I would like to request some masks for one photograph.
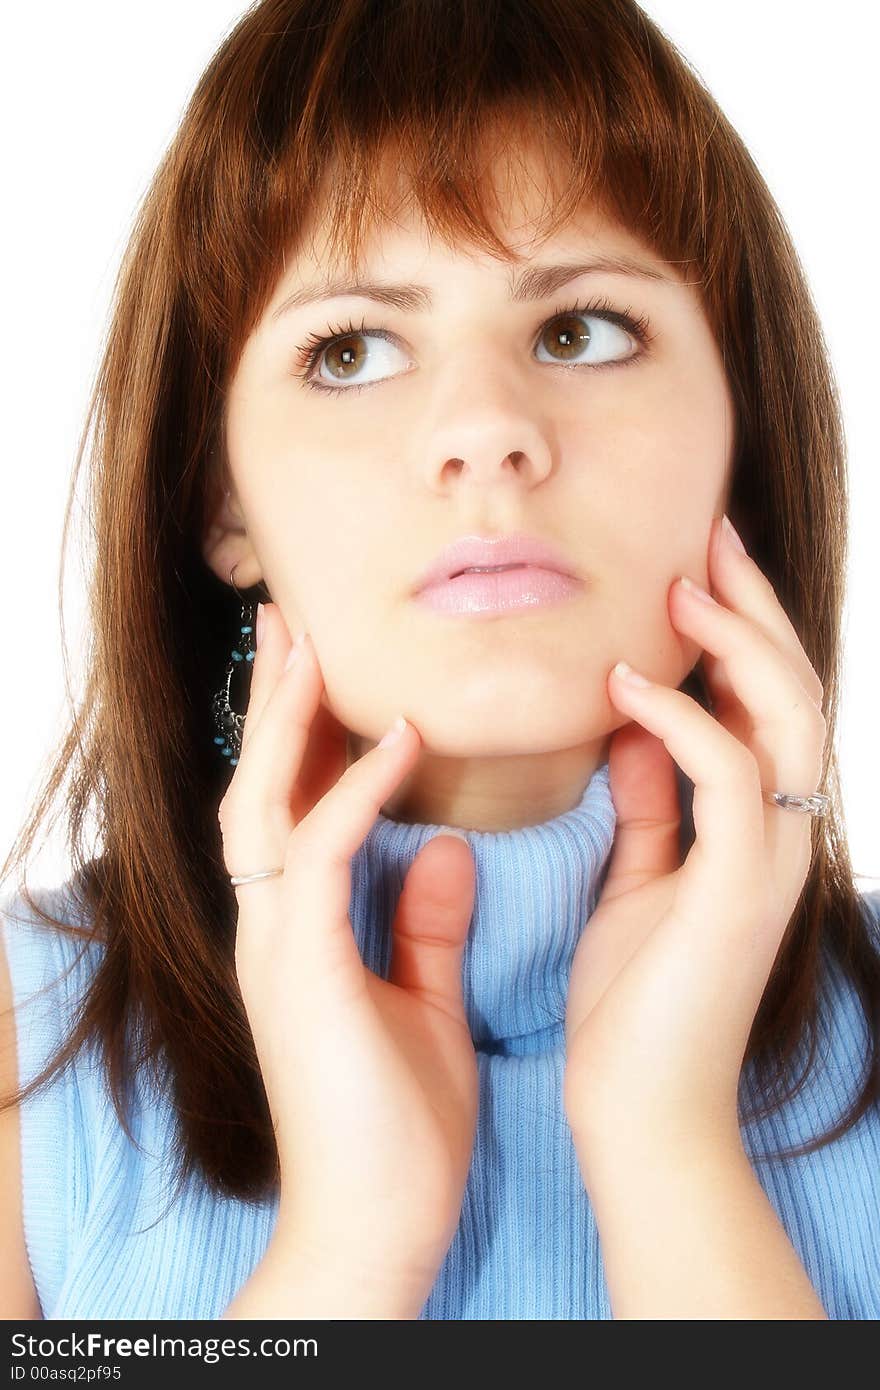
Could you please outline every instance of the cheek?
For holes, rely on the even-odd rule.
[[[656,380],[627,402],[616,401],[569,445],[577,466],[571,470],[571,514],[586,518],[585,559],[589,564],[592,553],[622,579],[630,574],[638,592],[662,591],[684,564],[697,565],[697,579],[704,572],[708,537],[726,482],[731,447],[724,398],[701,382],[674,379],[661,385]]]
[[[720,470],[700,456],[695,444],[652,434],[650,439],[630,433],[630,451],[618,453],[606,472],[594,473],[592,485],[574,507],[572,514],[584,517],[583,559],[597,586],[597,630],[609,665],[622,656],[666,685],[678,686],[700,656],[700,645],[674,624],[670,609],[670,587],[681,572],[705,584],[708,541],[717,504]]]
[[[322,526],[316,523],[311,535],[288,560],[288,571],[292,576],[298,602],[316,633],[326,634],[331,640],[344,633],[346,642],[350,640],[350,629],[367,627],[366,619],[375,608],[377,599],[382,590],[383,576],[375,557],[375,539],[366,521],[360,537],[348,539],[339,533],[331,516]]]
[[[670,576],[665,567],[660,572],[654,569],[621,588],[616,613],[616,630],[622,638],[615,644],[630,663],[664,685],[677,686],[694,665],[701,652],[699,644],[673,622],[667,596],[678,570]]]
[[[275,561],[291,579],[300,600],[309,610],[316,605],[318,609],[348,597],[369,571],[369,550],[384,533],[381,519],[370,512],[375,503],[327,452],[323,454],[316,448],[313,456],[294,457],[276,472],[267,492],[264,526]]]
[[[639,459],[678,448],[702,453],[714,449],[723,449],[732,404],[723,374],[696,352],[691,359],[680,352],[673,359],[632,365],[602,379],[588,391],[572,395],[568,412],[562,417],[569,447],[575,456],[584,449],[601,449],[624,459],[632,455]]]

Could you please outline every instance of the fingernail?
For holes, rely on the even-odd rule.
[[[406,721],[402,715],[399,715],[392,725],[379,742],[377,747],[386,747],[393,744],[399,740],[406,727]]]
[[[680,576],[680,584],[689,592],[703,601],[712,604],[716,602],[708,592],[699,585],[684,575]]]
[[[305,643],[306,631],[299,633],[292,645],[284,666],[284,671],[290,670],[302,651]]]
[[[261,642],[264,630],[264,605],[259,602],[257,606],[256,625],[256,643],[258,650]]]
[[[466,831],[453,827],[444,825],[439,827],[438,834],[442,834],[460,838],[469,844]]]
[[[722,527],[723,533],[736,550],[743,554],[747,553],[743,544],[737,532],[726,514],[723,517]]]
[[[618,661],[614,668],[614,672],[630,684],[637,687],[647,687],[653,683],[636,671],[625,661]]]

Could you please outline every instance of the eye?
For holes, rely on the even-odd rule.
[[[358,328],[352,323],[332,331],[327,335],[312,335],[297,351],[304,370],[295,374],[302,377],[307,385],[318,390],[356,390],[394,372],[394,353],[404,357],[404,366],[408,364],[408,359],[396,345],[391,335],[380,329],[367,329],[364,319]],[[325,368],[327,375],[315,378],[317,368]],[[338,386],[330,383],[344,383],[356,377],[354,384]]]
[[[642,354],[632,351],[633,338],[644,342],[646,325],[644,320],[634,320],[629,313],[617,312],[605,307],[576,306],[559,312],[542,328],[536,347],[536,351],[547,350],[549,357],[537,359],[564,365],[574,365],[596,368],[631,361]]]
[[[648,321],[644,316],[634,318],[630,310],[615,310],[605,298],[557,310],[541,327],[536,349],[550,343],[551,357],[537,359],[559,365],[590,370],[627,365],[646,356],[645,348],[653,339]],[[341,394],[360,390],[395,373],[394,356],[402,357],[404,367],[413,365],[392,334],[380,328],[368,328],[364,318],[358,326],[351,322],[322,334],[312,334],[297,349],[298,370],[292,372],[310,389]],[[640,345],[639,350],[626,354],[627,344],[631,348],[633,339]],[[615,337],[619,342],[615,356]]]

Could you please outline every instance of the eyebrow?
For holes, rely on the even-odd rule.
[[[509,296],[512,302],[528,302],[544,299],[572,280],[588,274],[617,274],[682,287],[681,281],[643,262],[624,256],[604,256],[584,262],[554,264],[529,268],[508,278]],[[306,285],[292,292],[270,316],[273,322],[287,311],[307,304],[344,296],[356,296],[371,299],[405,312],[414,312],[432,307],[434,297],[426,286],[410,283],[365,282],[338,277],[325,280],[322,284]]]

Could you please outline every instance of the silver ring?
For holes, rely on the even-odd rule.
[[[230,882],[232,886],[236,886],[282,874],[284,871],[282,867],[245,875],[230,876]]]
[[[828,811],[830,804],[830,797],[826,795],[817,793],[804,797],[795,796],[778,792],[763,793],[763,799],[770,804],[775,804],[785,809],[807,812],[815,816],[824,816]]]

